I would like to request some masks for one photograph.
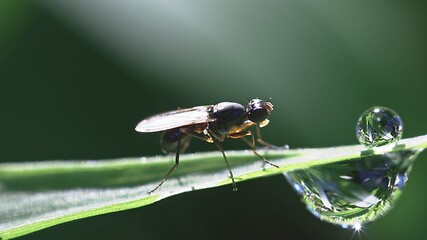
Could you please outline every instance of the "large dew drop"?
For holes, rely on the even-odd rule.
[[[397,113],[392,110],[388,108],[382,107],[373,107],[364,112],[360,117],[357,123],[356,128],[356,135],[360,143],[368,146],[372,148],[373,147],[381,146],[397,142],[402,137],[403,127],[403,123],[401,119]]]
[[[386,154],[360,158],[344,162],[325,165],[302,170],[295,171],[285,174],[286,177],[295,190],[302,196],[303,201],[311,212],[322,220],[345,227],[359,228],[362,224],[373,221],[387,212],[394,206],[396,200],[399,196],[404,185],[408,178],[408,174],[414,159],[419,152],[406,150],[405,151],[389,153]]]

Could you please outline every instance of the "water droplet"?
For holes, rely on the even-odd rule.
[[[365,223],[373,221],[391,209],[394,205],[396,200],[400,194],[408,178],[407,176],[413,162],[419,151],[409,150],[398,152],[394,152],[385,154],[359,158],[340,163],[329,164],[311,168],[304,170],[299,170],[284,174],[291,185],[302,198],[309,211],[322,220],[332,223],[337,224],[355,229],[360,227]]]
[[[358,139],[360,143],[366,145],[370,147],[382,146],[388,144],[397,142],[402,137],[403,127],[403,123],[401,119],[397,113],[390,109],[383,107],[373,107],[364,112],[360,117],[357,123],[356,128],[356,134]]]

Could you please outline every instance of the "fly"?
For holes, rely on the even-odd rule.
[[[215,145],[222,154],[231,178],[234,192],[237,189],[233,174],[228,160],[221,144],[226,138],[239,139],[243,141],[252,149],[253,153],[263,160],[263,162],[278,168],[278,166],[272,163],[259,154],[256,150],[256,141],[264,146],[273,146],[261,139],[260,129],[269,123],[268,117],[273,109],[273,105],[260,99],[253,99],[247,103],[246,107],[238,103],[232,102],[223,102],[213,105],[200,106],[162,113],[147,118],[138,123],[135,130],[143,133],[163,131],[160,142],[163,153],[169,153],[175,151],[175,163],[160,183],[152,190],[149,193],[156,191],[168,178],[179,163],[179,155],[184,152],[188,148],[191,138],[194,137]],[[257,136],[256,140],[252,132],[247,128],[256,126]],[[251,136],[251,141],[244,137]]]

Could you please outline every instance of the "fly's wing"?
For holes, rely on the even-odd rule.
[[[155,115],[145,119],[138,123],[135,130],[139,132],[156,132],[190,125],[209,122],[216,120],[209,116],[208,109],[212,107],[212,104],[207,106],[200,106],[186,109],[182,109],[174,111],[167,112]]]

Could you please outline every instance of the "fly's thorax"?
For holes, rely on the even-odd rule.
[[[214,132],[221,134],[227,134],[230,130],[236,126],[243,124],[246,119],[246,111],[244,106],[238,103],[230,102],[222,102],[213,106],[210,110],[210,116],[216,120],[209,123],[209,129]]]

